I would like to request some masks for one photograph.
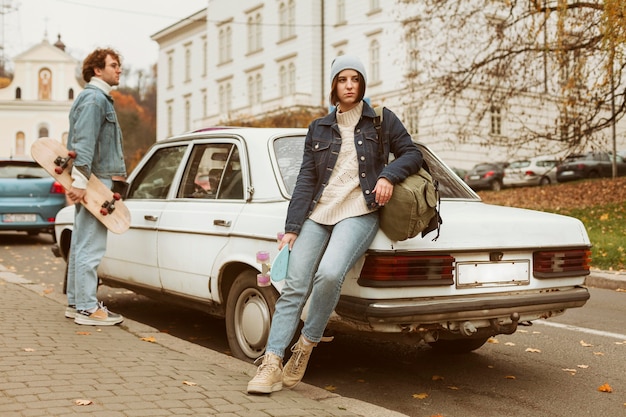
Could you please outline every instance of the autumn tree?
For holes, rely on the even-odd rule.
[[[430,97],[436,96],[453,106],[462,100],[465,105],[464,123],[459,123],[457,135],[461,140],[471,136],[480,122],[500,111],[508,111],[508,121],[514,120],[513,130],[504,135],[495,134],[483,139],[487,143],[516,149],[526,147],[561,149],[571,152],[591,148],[606,148],[610,140],[612,126],[623,117],[626,111],[624,68],[625,63],[624,48],[626,40],[626,2],[621,0],[398,0],[405,26],[416,28],[420,49],[419,70],[408,78],[416,84],[430,83]],[[514,102],[527,104],[514,106]]]

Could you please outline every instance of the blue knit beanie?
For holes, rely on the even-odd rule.
[[[366,85],[367,83],[367,77],[364,66],[360,60],[356,56],[346,55],[341,55],[334,59],[331,65],[331,69],[330,80],[331,84],[337,75],[342,71],[348,69],[352,69],[360,73]]]

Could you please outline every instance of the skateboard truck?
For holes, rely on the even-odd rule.
[[[68,156],[64,158],[60,156],[59,156],[54,160],[54,164],[56,165],[55,169],[55,173],[59,175],[63,173],[63,172],[67,167],[72,159],[75,159],[77,155],[75,151],[68,151]]]
[[[112,199],[104,202],[101,207],[100,212],[103,216],[105,216],[112,213],[115,209],[115,202],[121,199],[121,195],[118,193],[114,193]]]

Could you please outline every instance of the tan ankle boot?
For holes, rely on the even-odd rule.
[[[283,377],[282,372],[282,359],[276,355],[271,353],[266,353],[261,364],[258,368],[255,377],[248,383],[247,392],[251,394],[268,394],[272,392],[280,391],[282,388],[282,381]]]
[[[305,345],[303,336],[300,336],[298,342],[291,348],[292,354],[284,369],[283,376],[283,385],[287,388],[291,388],[297,385],[302,379],[305,373],[308,362],[312,351],[315,346],[317,346],[317,343],[312,343]]]

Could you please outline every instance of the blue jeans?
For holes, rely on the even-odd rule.
[[[304,222],[302,229],[292,248],[285,285],[277,302],[273,317],[266,351],[283,358],[285,350],[295,334],[306,301],[310,297],[310,302],[302,333],[305,338],[316,343],[320,341],[328,321],[338,302],[343,282],[346,274],[369,247],[378,230],[378,212],[373,212],[368,214],[343,220],[333,226],[321,225],[309,219]]]
[[[98,303],[97,296],[98,282],[97,269],[106,250],[107,228],[84,207],[80,204],[76,204],[75,220],[71,239],[70,254],[68,261],[67,292],[68,305],[75,305],[77,310],[87,310],[96,307]],[[102,182],[110,188],[112,184],[111,180],[101,178]]]

